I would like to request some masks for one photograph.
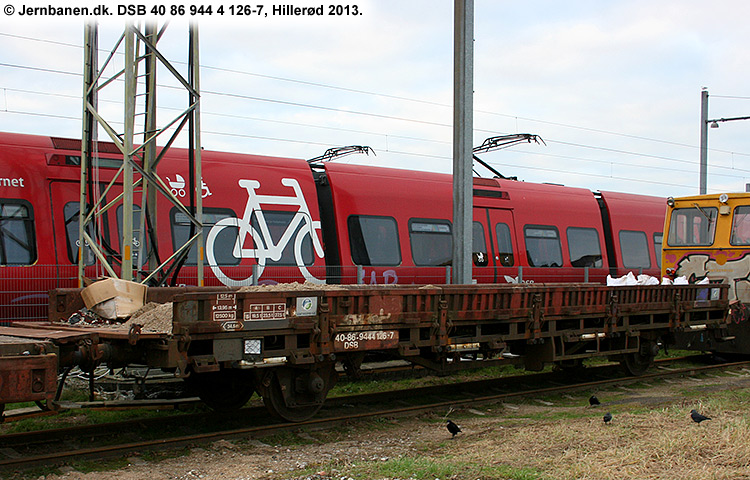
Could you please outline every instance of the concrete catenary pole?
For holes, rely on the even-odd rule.
[[[454,9],[454,107],[453,130],[453,230],[453,284],[470,284],[472,275],[471,255],[472,241],[472,162],[473,126],[473,0],[455,0]]]
[[[700,143],[699,189],[699,194],[704,195],[707,191],[707,158],[708,126],[708,90],[704,88],[701,92],[701,110]]]

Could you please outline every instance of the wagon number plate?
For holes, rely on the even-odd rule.
[[[396,348],[399,340],[398,331],[363,331],[359,332],[341,332],[334,335],[334,351],[372,350],[392,348]]]

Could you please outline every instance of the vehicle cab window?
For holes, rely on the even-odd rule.
[[[744,246],[750,245],[750,206],[745,205],[735,207],[733,217],[732,230],[730,242],[731,245]]]
[[[677,208],[672,211],[667,242],[668,246],[708,246],[713,244],[718,210],[716,207],[702,207],[697,204],[689,208]]]

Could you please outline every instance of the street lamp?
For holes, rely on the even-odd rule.
[[[719,123],[723,122],[739,120],[749,120],[750,116],[712,119],[708,119],[708,90],[704,87],[701,92],[701,125],[700,148],[700,188],[699,193],[702,195],[707,193],[707,155],[708,133],[708,125],[711,128],[719,128]]]

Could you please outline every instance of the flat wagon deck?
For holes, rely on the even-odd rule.
[[[253,393],[259,393],[272,413],[289,420],[302,420],[316,413],[336,380],[336,362],[354,370],[372,353],[404,359],[442,373],[508,359],[523,363],[527,369],[537,370],[548,364],[574,365],[591,356],[605,356],[621,362],[633,373],[643,372],[651,363],[661,344],[669,344],[675,332],[703,329],[718,337],[726,326],[727,287],[723,285],[649,286],[608,287],[588,284],[369,286],[346,286],[284,285],[244,288],[149,289],[149,301],[172,304],[160,313],[171,316],[164,331],[150,331],[133,319],[127,326],[74,326],[65,321],[80,305],[78,289],[52,291],[50,302],[50,322],[23,329],[24,335],[0,327],[0,335],[17,339],[31,348],[23,360],[40,362],[47,383],[61,368],[77,364],[86,370],[103,363],[113,367],[136,364],[167,370],[194,383],[204,401],[216,408],[231,408],[244,404]],[[0,404],[28,399],[49,400],[49,385],[38,392],[39,384],[30,380],[20,383],[12,396],[0,387]],[[6,383],[31,367],[19,358],[18,351],[4,350],[0,342],[0,380]]]

